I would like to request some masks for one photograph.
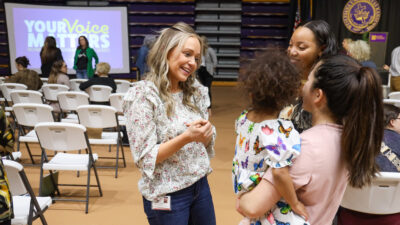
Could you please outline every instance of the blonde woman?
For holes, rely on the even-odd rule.
[[[149,71],[144,81],[137,82],[126,95],[124,101],[124,112],[127,118],[127,129],[131,149],[135,163],[141,171],[142,177],[139,182],[139,189],[143,197],[144,210],[151,225],[161,225],[216,224],[213,203],[207,179],[207,175],[211,172],[210,159],[214,154],[215,129],[208,120],[207,109],[210,103],[207,90],[195,80],[195,71],[200,66],[202,45],[200,37],[186,23],[178,23],[173,26],[162,30],[148,56]]]
[[[348,43],[348,48],[347,50],[350,56],[359,61],[362,65],[362,66],[369,67],[375,69],[377,68],[376,64],[372,61],[370,61],[371,50],[369,45],[366,41],[362,40],[358,40]]]
[[[96,72],[97,76],[91,78],[87,81],[80,84],[79,88],[84,91],[88,88],[93,85],[104,85],[108,86],[112,88],[112,93],[115,93],[117,88],[116,84],[113,78],[111,78],[108,76],[110,69],[111,68],[109,64],[105,62],[101,62],[96,65]]]

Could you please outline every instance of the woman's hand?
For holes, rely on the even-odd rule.
[[[188,128],[185,132],[189,137],[192,142],[199,142],[203,143],[206,148],[210,142],[211,141],[213,132],[211,123],[209,121],[202,119],[193,122],[189,124],[185,124],[189,127]]]
[[[309,216],[305,207],[300,201],[296,201],[298,202],[292,205],[294,206],[291,205],[291,207],[292,211],[301,216],[307,221],[308,221],[309,217]]]

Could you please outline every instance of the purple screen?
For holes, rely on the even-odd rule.
[[[30,68],[36,69],[40,67],[40,51],[43,45],[46,36],[52,36],[56,38],[57,45],[61,50],[63,57],[67,64],[70,72],[73,66],[75,52],[78,45],[78,38],[82,35],[86,36],[89,42],[89,46],[95,50],[99,58],[99,62],[108,62],[112,69],[122,69],[124,66],[123,42],[126,37],[122,37],[122,27],[121,22],[122,18],[120,10],[101,10],[65,9],[49,9],[27,8],[13,8],[15,50],[16,56],[27,56],[30,61]],[[93,59],[93,66],[95,64]]]

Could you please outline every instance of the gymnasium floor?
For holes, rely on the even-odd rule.
[[[84,213],[85,203],[77,202],[57,202],[50,207],[45,214],[48,225],[148,225],[142,205],[142,198],[137,187],[137,182],[140,177],[140,173],[133,163],[129,148],[125,146],[125,151],[127,159],[127,168],[123,168],[119,170],[119,177],[114,179],[114,169],[98,169],[104,197],[100,197],[96,188],[91,188],[90,195],[89,214]],[[232,190],[231,175],[232,159],[234,152],[235,137],[234,132],[234,121],[243,108],[242,104],[243,100],[238,92],[236,87],[213,87],[213,107],[211,121],[217,128],[216,157],[211,161],[214,172],[208,177],[213,197],[217,220],[217,224],[224,225],[228,225],[237,224],[241,217],[235,210],[235,197]],[[86,184],[86,172],[77,178],[75,172],[61,172],[59,179],[60,183],[74,182]],[[25,170],[32,186],[37,194],[39,183],[39,167],[26,167]],[[61,187],[61,193],[67,195],[82,196],[81,199],[85,196],[85,191],[81,188],[77,188]],[[102,156],[115,156],[115,150],[110,154],[107,147],[95,146],[92,150]],[[23,156],[23,163],[30,163],[27,157],[27,153],[23,145],[21,149]],[[97,163],[100,165],[114,165],[113,161],[102,159]],[[40,149],[33,144],[31,145],[38,154]],[[34,223],[35,225],[42,224],[38,218]],[[90,183],[94,184],[94,178],[93,176]],[[41,157],[35,157],[38,163]]]

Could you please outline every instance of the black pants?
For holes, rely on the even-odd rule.
[[[211,85],[213,80],[213,76],[206,70],[206,67],[202,66],[198,69],[198,78],[201,84],[202,84],[208,88],[208,92],[210,100],[210,107],[211,109],[212,98],[211,89]]]

